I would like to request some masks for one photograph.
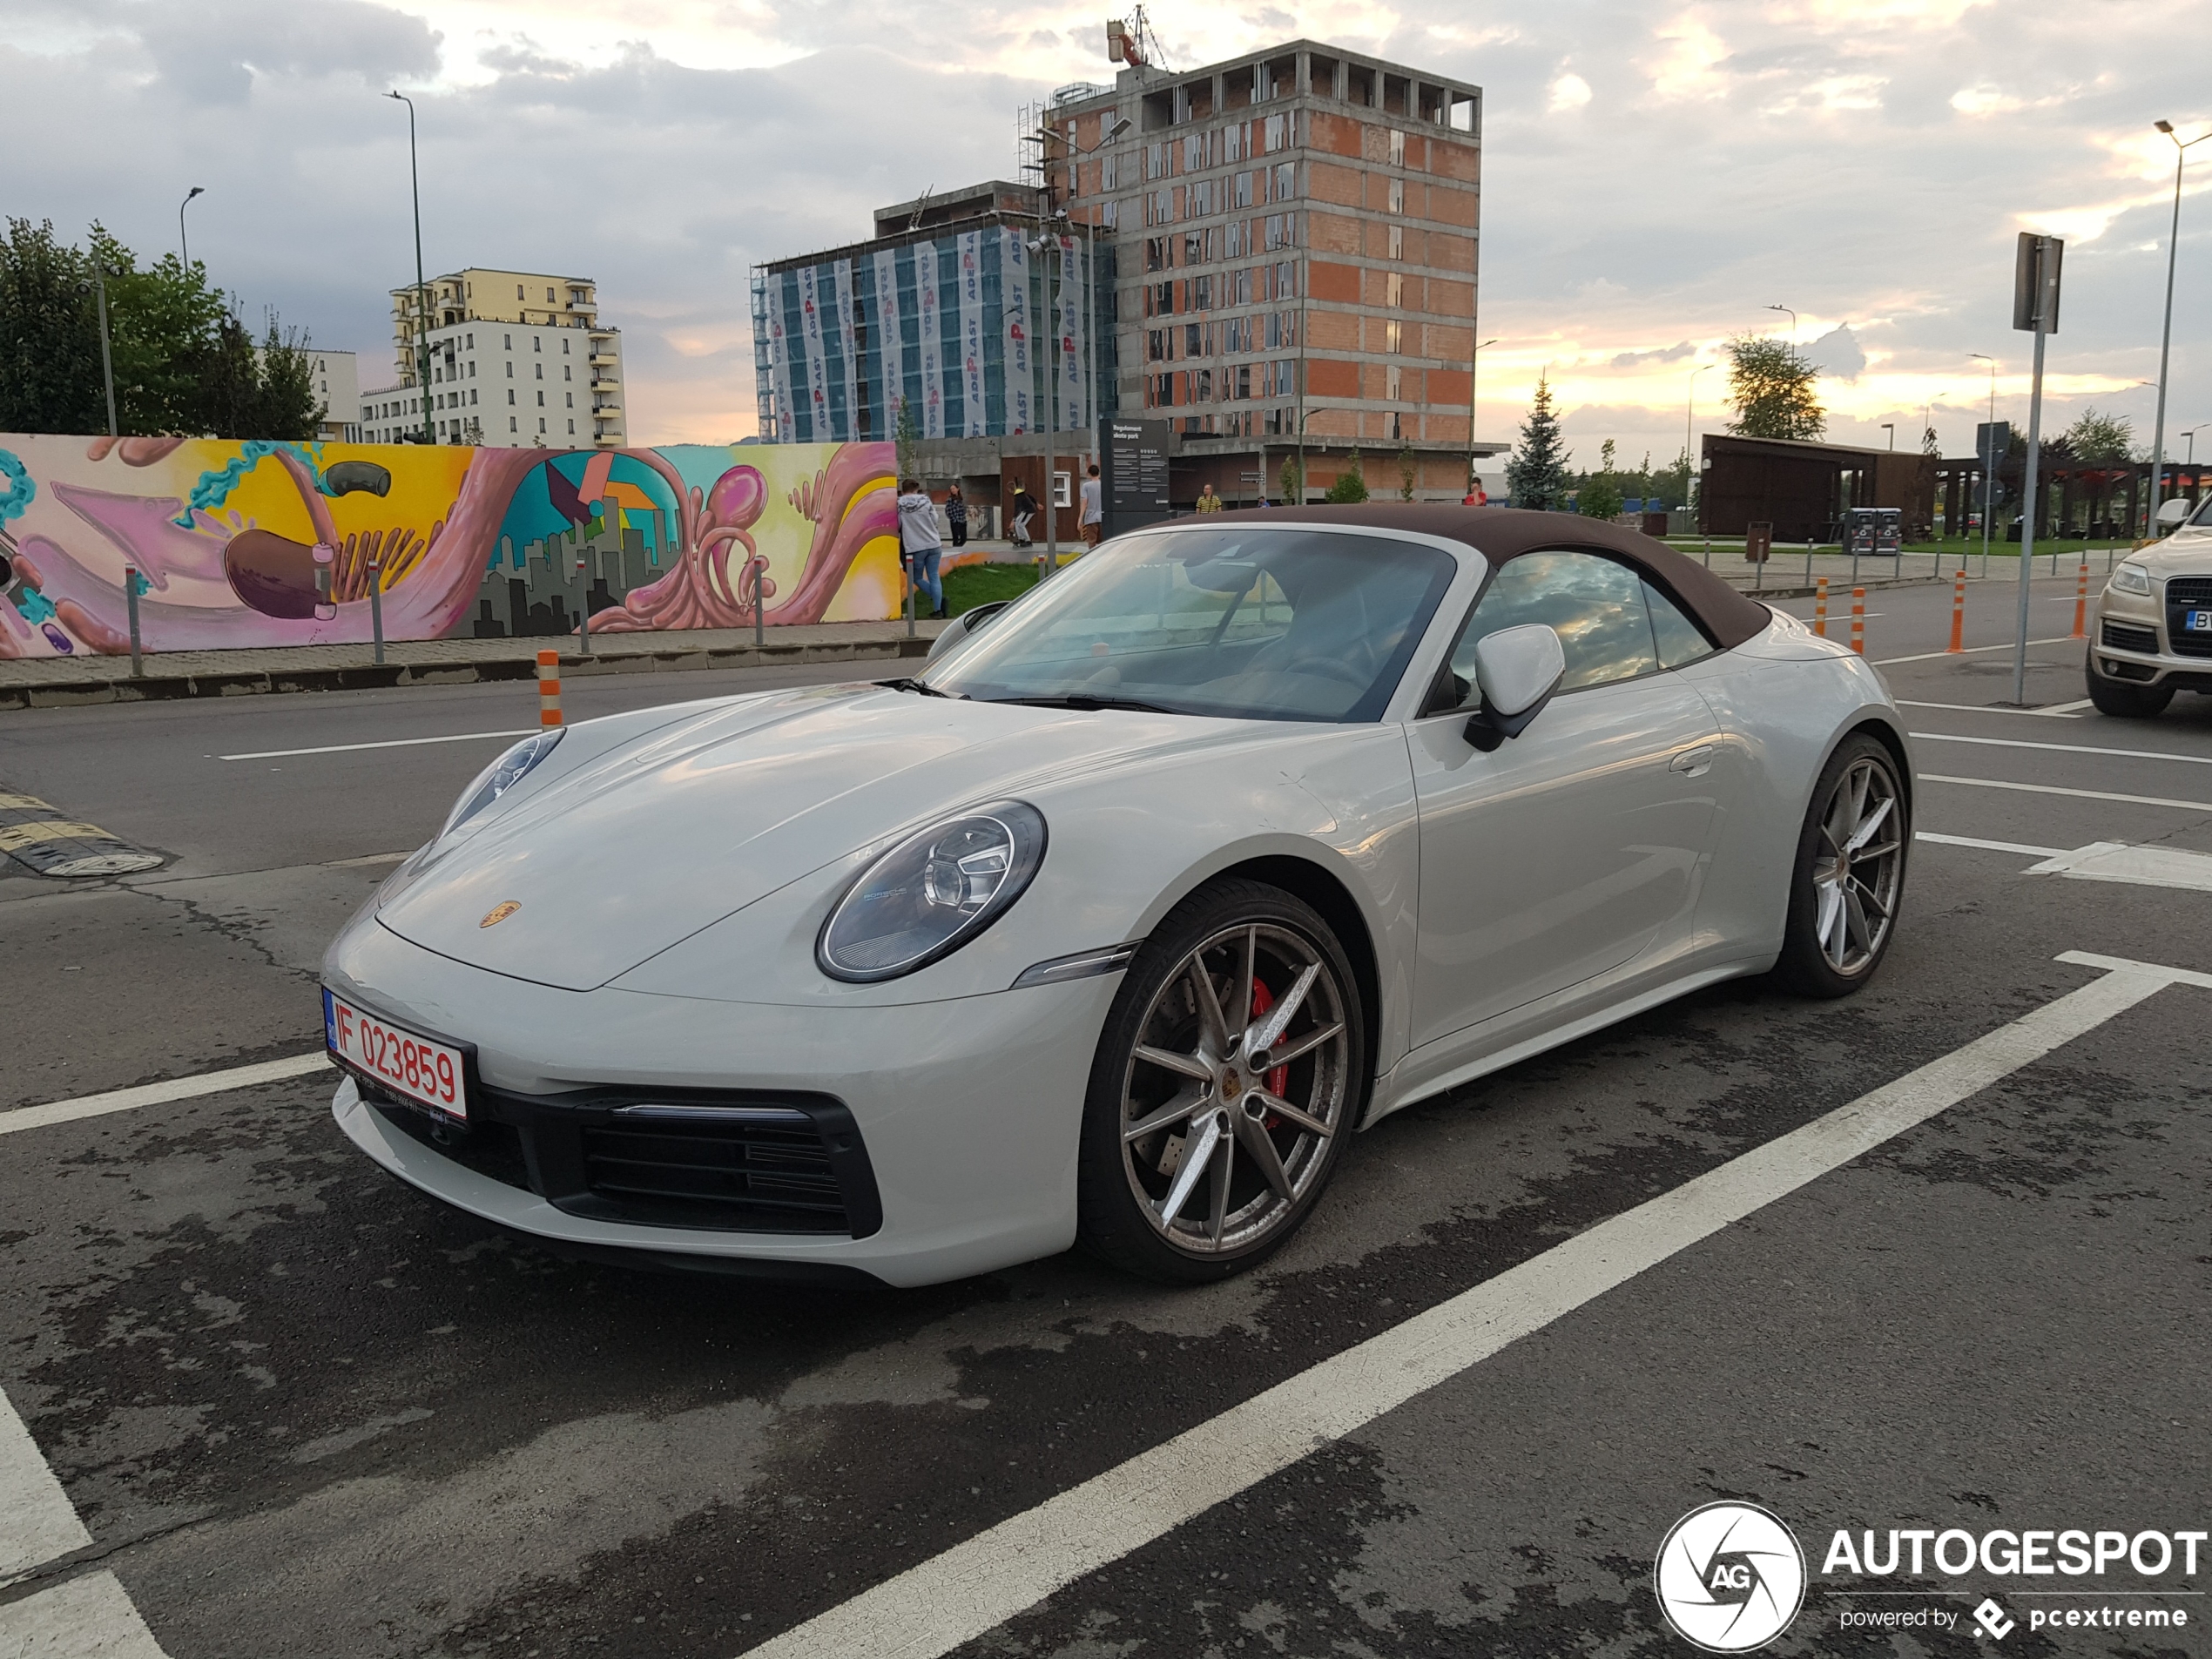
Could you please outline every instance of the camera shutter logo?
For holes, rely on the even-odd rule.
[[[1802,1607],[1808,1574],[1803,1552],[1788,1527],[1773,1514],[1755,1505],[1724,1501],[1703,1506],[1678,1520],[1662,1542],[1655,1569],[1655,1589],[1669,1626],[1693,1645],[1710,1653],[1742,1653],[1762,1648],[1784,1633]]]

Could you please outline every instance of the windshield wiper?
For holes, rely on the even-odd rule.
[[[1077,693],[1055,697],[1020,697],[983,699],[991,702],[1038,707],[1063,708],[1084,711],[1113,710],[1179,715],[1188,711],[1140,700]]]
[[[911,677],[900,677],[877,682],[880,686],[899,691],[909,691],[930,697],[966,698],[967,694],[948,693]]]

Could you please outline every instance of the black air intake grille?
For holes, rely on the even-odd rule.
[[[2103,645],[2111,649],[2154,655],[2158,651],[2155,631],[2150,628],[2106,620],[2101,623],[2101,640]]]
[[[775,1109],[642,1109],[619,1113],[613,1122],[582,1130],[585,1190],[626,1209],[636,1220],[649,1208],[658,1220],[677,1224],[779,1231],[850,1231],[845,1202],[823,1134],[805,1113]]]
[[[2212,577],[2195,576],[2170,577],[2166,583],[2168,634],[2175,654],[2199,658],[2212,657],[2212,633],[2189,630],[2183,625],[2188,612],[2212,609]]]
[[[2212,604],[2212,577],[2190,576],[2168,578],[2166,583],[2166,597],[2170,605],[2196,608]]]

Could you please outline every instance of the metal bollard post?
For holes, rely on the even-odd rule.
[[[1804,579],[1808,584],[1812,581],[1813,541],[1809,537],[1805,546]]]
[[[545,729],[563,725],[557,651],[547,649],[536,652],[536,672],[541,704],[541,726]]]
[[[1851,648],[1854,653],[1864,656],[1865,589],[1855,587],[1853,590],[1851,619]]]
[[[369,581],[374,647],[373,663],[381,665],[386,660],[385,645],[381,603],[381,557],[373,555],[368,565]]]
[[[142,676],[139,608],[138,603],[142,579],[135,564],[125,564],[125,570],[132,678]]]
[[[1828,599],[1827,579],[1824,576],[1817,578],[1814,623],[1812,631],[1816,637],[1825,637]]]
[[[907,585],[907,619],[908,637],[916,637],[916,597],[917,583],[916,573],[909,562],[905,568]]]
[[[757,557],[752,563],[753,577],[752,584],[752,604],[754,612],[756,644],[756,650],[765,650],[765,604],[762,591],[765,575],[765,563]]]
[[[585,558],[580,550],[576,559],[576,569],[579,583],[579,600],[581,653],[589,657],[591,653],[590,630],[590,583]]]
[[[1852,543],[1851,580],[1856,590],[1860,578],[1860,552],[1855,537]]]

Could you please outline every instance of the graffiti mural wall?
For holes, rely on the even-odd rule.
[[[571,634],[588,604],[595,632],[752,626],[757,579],[767,625],[893,617],[901,605],[892,444],[679,446],[593,451],[0,435],[0,658],[128,652],[126,566],[141,572],[140,637],[148,651],[357,642],[372,638],[371,583],[380,588],[384,631],[390,639]]]

